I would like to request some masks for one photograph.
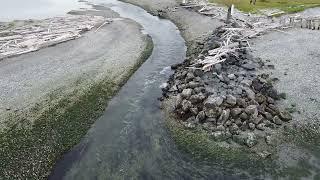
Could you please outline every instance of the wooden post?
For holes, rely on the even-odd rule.
[[[231,21],[232,15],[234,10],[234,6],[232,3],[232,5],[228,7],[228,10],[226,23],[230,23]]]

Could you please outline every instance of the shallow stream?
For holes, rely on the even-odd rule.
[[[141,8],[114,0],[101,0],[93,3],[96,3],[108,7],[120,14],[120,16],[131,19],[141,24],[143,28],[143,32],[147,33],[152,37],[154,44],[154,49],[152,54],[148,60],[138,69],[115,97],[111,100],[102,117],[97,120],[85,137],[74,149],[67,153],[56,165],[49,179],[85,180],[92,179],[239,179],[242,177],[241,173],[227,173],[232,175],[228,175],[218,163],[213,166],[203,162],[194,161],[189,155],[182,152],[177,148],[168,131],[164,123],[164,118],[159,107],[159,102],[157,98],[161,97],[160,85],[167,80],[171,72],[169,65],[184,61],[186,54],[186,48],[185,43],[176,26],[169,21],[151,15]]]

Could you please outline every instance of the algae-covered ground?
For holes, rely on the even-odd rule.
[[[259,10],[266,9],[278,9],[288,13],[293,13],[302,11],[308,8],[310,8],[320,6],[320,0],[257,0],[255,5],[251,4],[250,5],[250,0],[210,0],[210,2],[222,4],[227,5],[231,3],[232,3],[236,6],[235,7],[242,11],[249,12],[258,12]]]
[[[100,80],[88,83],[85,76],[81,77],[74,83],[68,85],[72,87],[73,91],[66,91],[62,88],[55,91],[46,96],[46,102],[37,102],[33,107],[19,113],[15,112],[10,113],[6,121],[6,128],[1,130],[0,139],[0,177],[6,179],[45,179],[49,174],[55,162],[66,152],[80,141],[90,127],[102,113],[107,105],[108,100],[112,97],[136,70],[150,55],[153,49],[153,44],[151,38],[144,35],[138,38],[144,39],[144,44],[141,44],[142,52],[135,55],[138,59],[125,59],[131,63],[126,64],[125,68],[120,68],[116,71],[111,71],[106,69],[104,75],[99,77]],[[137,29],[133,31],[139,31],[138,27]]]
[[[279,135],[279,139],[277,143],[268,148],[272,152],[271,156],[265,159],[256,154],[255,150],[245,147],[233,147],[224,142],[218,142],[211,137],[208,133],[200,129],[195,129],[191,130],[184,127],[170,112],[166,112],[167,117],[166,122],[173,138],[180,149],[190,154],[197,161],[201,161],[205,164],[209,164],[225,174],[233,175],[238,174],[239,177],[246,178],[263,178],[280,179],[284,178],[296,180],[303,178],[317,179],[320,175],[320,168],[315,164],[320,163],[313,158],[319,158],[320,147],[317,145],[320,139],[319,129],[316,130],[308,126],[301,128],[285,128]],[[283,151],[288,154],[283,155]],[[300,153],[302,154],[294,154],[296,152]]]

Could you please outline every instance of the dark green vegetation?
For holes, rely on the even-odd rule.
[[[258,10],[265,9],[271,9],[269,8],[275,9],[279,9],[285,12],[289,13],[293,13],[305,10],[305,9],[320,6],[320,0],[258,0],[256,1],[256,5],[252,5],[250,4],[250,0],[209,0],[212,2],[226,5],[231,3],[235,4],[235,7],[242,11],[249,12],[257,12]]]
[[[101,82],[93,85],[89,88],[80,91],[76,91],[70,96],[65,96],[56,104],[49,106],[49,108],[43,111],[38,107],[33,108],[31,113],[18,116],[13,116],[7,122],[19,122],[19,124],[9,125],[9,131],[0,134],[0,177],[6,179],[45,179],[49,174],[55,162],[66,152],[78,143],[98,117],[103,113],[108,101],[120,88],[147,58],[151,55],[153,48],[152,40],[148,36],[148,42],[145,50],[140,56],[136,64],[127,71],[120,75],[121,78],[117,80],[107,78]],[[36,117],[32,124],[28,118],[32,117]],[[54,99],[55,95],[53,95],[49,98]]]

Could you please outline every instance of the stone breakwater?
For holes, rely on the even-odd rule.
[[[186,129],[201,129],[207,132],[211,136],[213,140],[220,142],[228,142],[233,145],[238,146],[246,146],[251,148],[260,144],[272,144],[271,134],[273,134],[292,119],[291,114],[286,110],[278,107],[277,102],[286,96],[284,93],[280,93],[274,88],[273,83],[279,79],[271,78],[269,74],[259,74],[258,71],[265,68],[274,68],[272,64],[264,63],[260,58],[254,58],[248,51],[247,44],[238,40],[238,45],[239,49],[235,53],[225,55],[226,61],[215,65],[211,70],[205,72],[201,68],[201,66],[196,64],[196,60],[188,59],[182,64],[176,64],[171,67],[176,71],[170,78],[168,82],[162,85],[163,97],[161,100],[169,100],[173,102],[172,111],[177,120],[183,124]],[[220,36],[225,32],[224,28],[218,28],[202,47],[204,47],[198,58],[203,59],[208,55],[208,51],[220,47],[224,39]]]

